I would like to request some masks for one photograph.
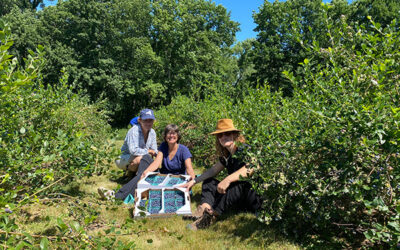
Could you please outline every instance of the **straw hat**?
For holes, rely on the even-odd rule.
[[[220,119],[217,123],[216,131],[215,131],[209,134],[213,135],[221,133],[233,131],[238,132],[242,131],[240,130],[235,128],[231,119]]]

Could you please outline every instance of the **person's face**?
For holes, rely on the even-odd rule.
[[[152,128],[154,121],[153,119],[143,119],[145,120],[140,120],[141,125],[143,130],[148,131]]]
[[[177,143],[178,139],[178,134],[174,131],[170,131],[165,135],[165,139],[167,143]]]
[[[235,132],[229,131],[230,132],[226,132],[217,134],[217,137],[221,145],[226,148],[230,148],[234,146],[234,142],[236,134]]]

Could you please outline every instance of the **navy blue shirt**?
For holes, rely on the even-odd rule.
[[[162,167],[161,168],[160,173],[165,174],[186,174],[185,160],[192,157],[191,153],[187,147],[181,144],[178,144],[178,149],[171,161],[169,158],[168,145],[165,141],[159,146],[158,150],[163,153]]]

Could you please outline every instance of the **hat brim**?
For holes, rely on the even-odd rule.
[[[230,129],[217,130],[211,133],[210,134],[210,135],[214,135],[226,132],[241,132],[241,130],[233,128],[228,128]]]
[[[148,119],[152,120],[155,120],[155,117],[153,116],[143,116],[145,117],[140,117],[141,120],[150,120]]]

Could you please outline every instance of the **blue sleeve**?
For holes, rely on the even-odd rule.
[[[129,130],[127,135],[126,138],[126,142],[128,146],[130,154],[135,156],[144,155],[148,153],[148,150],[139,147],[139,131],[138,126],[135,125]]]
[[[192,155],[189,150],[186,146],[182,145],[183,147],[182,153],[183,161],[184,161],[189,158],[192,158]]]

